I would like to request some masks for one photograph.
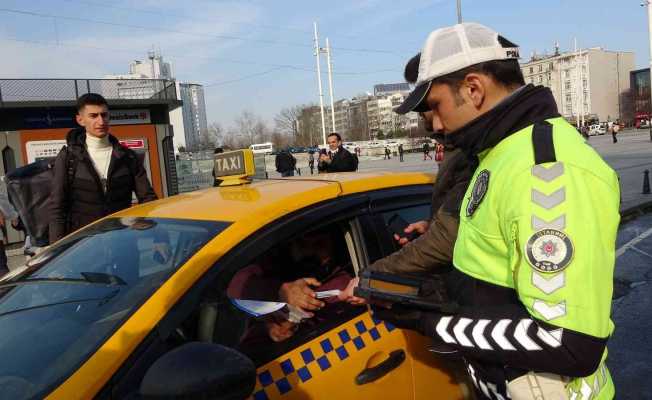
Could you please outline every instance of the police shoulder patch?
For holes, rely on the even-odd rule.
[[[543,229],[534,233],[527,242],[526,247],[526,252],[528,261],[533,268],[538,271],[544,273],[554,273],[564,270],[569,264],[573,256],[574,250],[572,242],[568,236],[564,232],[553,229]]]
[[[475,212],[482,201],[488,189],[490,174],[489,170],[483,170],[478,174],[471,192],[471,196],[467,205],[466,210],[466,216],[471,217]]]

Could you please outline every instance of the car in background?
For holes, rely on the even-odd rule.
[[[646,119],[644,119],[637,121],[636,129],[649,129],[650,127],[650,121]]]
[[[601,124],[594,124],[589,126],[589,130],[588,134],[591,136],[597,135],[601,135],[606,134],[606,130],[607,131],[605,126]]]
[[[253,144],[249,146],[249,149],[253,151],[254,154],[273,154],[274,152],[274,148],[273,143],[269,142],[258,144]]]

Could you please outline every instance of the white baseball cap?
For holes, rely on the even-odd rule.
[[[433,80],[446,75],[479,63],[496,60],[519,59],[519,49],[517,45],[511,42],[486,26],[476,23],[463,23],[438,29],[430,33],[421,52],[418,75],[415,88],[401,105],[396,108],[395,112],[402,114],[412,111],[424,112],[429,110],[425,100]]]

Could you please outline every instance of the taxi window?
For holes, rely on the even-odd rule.
[[[175,271],[204,245],[228,226],[228,222],[197,221],[149,218],[113,218],[98,222],[59,242],[30,261],[25,270],[10,279],[0,282],[0,354],[0,358],[14,361],[0,363],[0,382],[9,382],[21,398],[40,398],[73,372]]]
[[[221,303],[213,339],[218,343],[233,347],[248,355],[258,366],[299,346],[365,311],[364,307],[352,306],[336,294],[344,291],[355,274],[350,253],[347,247],[343,230],[337,223],[332,225],[305,233],[281,243],[238,270],[228,284],[226,291],[227,299]],[[301,301],[296,293],[301,286],[291,286],[305,278],[315,279],[321,285],[313,288],[323,302],[323,308],[307,313],[292,304]],[[283,284],[292,284],[284,289]]]

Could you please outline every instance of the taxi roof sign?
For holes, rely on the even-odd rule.
[[[254,157],[252,150],[246,149],[216,154],[214,155],[214,172],[215,178],[221,180],[220,186],[229,186],[249,183],[249,178],[255,174]]]

